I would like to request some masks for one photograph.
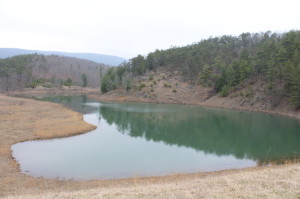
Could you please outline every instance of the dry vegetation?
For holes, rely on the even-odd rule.
[[[293,165],[281,166],[265,168],[231,171],[219,172],[209,175],[191,175],[187,177],[178,176],[174,176],[165,180],[161,180],[154,183],[146,183],[137,181],[133,181],[130,185],[119,184],[111,187],[101,187],[90,189],[82,190],[51,192],[41,192],[37,194],[21,195],[22,196],[17,195],[5,197],[7,199],[18,199],[22,198],[29,199],[50,199],[54,198],[61,199],[70,198],[77,199],[116,198],[137,199],[135,198],[143,199],[162,198],[166,199],[197,198],[300,198],[300,164],[295,164]]]
[[[211,97],[202,103],[202,105],[209,106],[213,106],[227,108],[244,110],[253,111],[257,111],[275,114],[296,118],[300,119],[300,109],[290,103],[287,96],[273,95],[268,95],[268,90],[267,85],[265,81],[259,78],[254,78],[248,80],[245,84],[241,85],[234,90],[226,97],[217,96],[217,95]]]
[[[179,71],[169,71],[158,69],[154,72],[150,72],[142,76],[137,77],[133,82],[132,88],[128,91],[124,91],[124,89],[120,88],[101,95],[95,94],[89,95],[92,97],[104,101],[123,101],[140,102],[161,103],[190,104],[221,107],[226,108],[244,110],[265,112],[292,117],[300,119],[300,109],[298,109],[290,103],[287,96],[284,97],[280,96],[268,95],[267,83],[263,80],[259,78],[257,79],[250,79],[240,86],[233,89],[227,97],[223,97],[219,95],[212,95],[211,88],[205,87],[198,85],[193,85],[184,81],[181,76]]]
[[[37,102],[32,100],[13,98],[0,95],[0,176],[0,196],[3,196],[4,194],[16,192],[19,188],[29,186],[35,186],[41,188],[43,187],[43,180],[41,183],[37,180],[21,174],[18,171],[18,166],[11,156],[10,145],[27,140],[43,139],[48,138],[71,136],[89,131],[95,128],[95,127],[87,123],[82,120],[82,115],[69,109],[64,108],[60,105],[46,102]]]
[[[190,104],[199,104],[208,98],[209,88],[205,88],[201,86],[197,85],[192,85],[186,82],[183,82],[179,71],[168,72],[162,69],[155,72],[151,72],[143,76],[137,77],[132,83],[132,88],[126,92],[122,89],[113,90],[99,97],[95,95],[93,96],[101,100],[108,101],[130,101],[143,102],[159,103],[163,103]]]
[[[95,127],[82,121],[82,115],[56,104],[45,102],[38,102],[33,100],[13,98],[0,95],[0,198],[12,199],[27,198],[120,198],[300,198],[300,163],[295,164],[267,167],[263,167],[207,173],[202,173],[179,175],[173,175],[161,177],[137,178],[114,180],[72,181],[64,181],[41,179],[36,179],[20,173],[17,164],[12,158],[10,152],[10,145],[26,140],[38,139],[69,136],[88,131]]]

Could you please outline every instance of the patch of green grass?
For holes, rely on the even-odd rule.
[[[138,88],[139,92],[140,91],[145,87],[147,86],[143,83],[141,83]]]
[[[245,96],[250,98],[251,97],[255,96],[254,95],[254,94],[253,90],[250,89],[246,91]]]
[[[169,88],[173,87],[169,84],[165,83],[164,83],[164,87]]]
[[[223,86],[221,92],[221,96],[223,97],[227,97],[229,94],[230,88],[227,86]]]

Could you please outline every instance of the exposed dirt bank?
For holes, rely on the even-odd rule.
[[[253,168],[206,173],[175,175],[171,175],[163,177],[135,178],[120,180],[67,181],[36,179],[20,173],[17,164],[12,158],[10,152],[10,146],[15,143],[27,140],[40,139],[56,137],[63,137],[85,132],[95,128],[92,126],[82,121],[82,116],[78,113],[56,104],[31,100],[0,96],[0,198],[211,198],[215,197],[220,198],[235,198],[239,197],[254,198],[300,198],[300,163],[294,164],[278,166]]]
[[[287,116],[300,119],[300,109],[298,109],[289,103],[286,95],[276,96],[276,94],[272,93],[268,90],[266,82],[259,78],[250,80],[243,85],[238,86],[226,97],[222,97],[217,94],[212,95],[210,88],[197,85],[193,85],[183,81],[181,76],[177,71],[169,72],[158,71],[137,78],[133,83],[132,88],[128,91],[124,91],[124,89],[119,89],[111,91],[105,94],[90,94],[89,96],[98,100],[103,101],[132,102],[162,103],[175,104],[188,104],[208,106],[253,111],[257,111]]]
[[[280,104],[276,106],[267,106],[268,101],[264,101],[262,100],[258,102],[251,102],[253,100],[242,97],[237,97],[232,95],[227,97],[214,96],[206,100],[200,101],[196,100],[196,101],[191,100],[183,103],[180,99],[175,100],[171,99],[163,99],[161,100],[157,99],[153,99],[130,93],[123,94],[117,91],[114,91],[104,95],[94,94],[89,94],[89,97],[96,99],[100,101],[111,102],[131,102],[154,103],[179,104],[185,104],[207,106],[232,109],[261,112],[274,114],[291,117],[295,118],[300,119],[300,109],[297,110],[296,108],[292,106],[288,103],[287,99],[282,100]]]

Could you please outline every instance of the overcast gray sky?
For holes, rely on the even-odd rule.
[[[140,54],[145,55],[156,49],[164,49],[174,46],[181,46],[197,42],[210,36],[233,35],[238,35],[244,32],[259,32],[269,30],[279,32],[285,32],[292,29],[300,31],[300,0],[193,0],[0,0],[0,47],[20,48],[38,50],[48,50],[72,52],[85,52],[107,54],[130,58]]]

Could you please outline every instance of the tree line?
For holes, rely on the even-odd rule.
[[[133,78],[159,68],[171,71],[179,70],[183,80],[195,84],[199,84],[212,88],[212,93],[219,93],[223,96],[227,96],[231,90],[238,85],[244,84],[245,81],[250,78],[262,78],[266,83],[271,95],[275,94],[280,95],[284,94],[288,95],[291,102],[299,107],[300,105],[300,31],[291,31],[284,33],[274,33],[269,31],[264,33],[244,33],[238,36],[230,36],[226,35],[219,37],[214,37],[189,45],[182,47],[175,47],[165,50],[157,50],[145,56],[139,55],[120,65],[118,67],[109,69],[102,79],[101,90],[104,93],[119,87],[126,89],[130,89]],[[278,90],[282,91],[279,94]]]
[[[98,88],[100,80],[100,70],[105,71],[108,66],[85,60],[75,58],[52,55],[48,56],[36,54],[30,54],[26,55],[19,55],[4,59],[0,59],[0,91],[5,92],[9,92],[27,87],[31,87],[33,88],[38,86],[49,87],[71,86],[73,85],[85,87],[93,87]]]

